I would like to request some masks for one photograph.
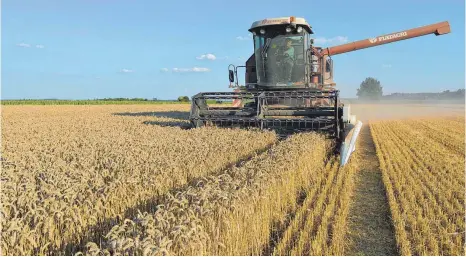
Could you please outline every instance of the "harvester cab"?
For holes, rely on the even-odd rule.
[[[310,25],[303,18],[289,17],[269,19],[254,22],[249,30],[253,34],[254,48],[254,54],[250,57],[245,66],[239,66],[234,68],[246,68],[246,89],[274,90],[300,88],[317,88],[321,89],[325,87],[334,85],[333,80],[333,68],[331,60],[327,55],[319,62],[318,57],[313,54],[312,50],[314,49],[312,37],[313,31]],[[237,74],[237,69],[232,69],[232,73]],[[238,86],[238,80],[232,87]],[[318,67],[321,62],[323,67]],[[230,84],[236,82],[230,80]]]
[[[451,29],[447,21],[413,29],[353,42],[328,48],[316,47],[311,36],[314,32],[304,18],[292,17],[282,17],[257,21],[253,23],[249,30],[253,35],[253,43],[254,51],[244,66],[229,65],[229,74],[230,88],[236,88],[231,92],[207,92],[199,93],[192,97],[190,120],[193,127],[209,126],[270,129],[285,137],[293,133],[311,131],[322,133],[334,141],[335,151],[340,154],[341,165],[345,165],[355,148],[355,143],[362,125],[350,111],[350,106],[342,103],[336,85],[333,80],[333,62],[331,56],[370,47],[430,34],[441,35],[449,33]],[[245,85],[238,85],[238,68],[245,68]],[[232,104],[209,104],[226,102]]]

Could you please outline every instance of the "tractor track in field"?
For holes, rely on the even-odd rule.
[[[348,240],[348,244],[345,249],[345,255],[397,255],[396,244],[394,230],[391,220],[391,216],[385,189],[382,179],[382,174],[379,167],[379,163],[369,125],[367,124],[362,127],[359,138],[359,149],[361,157],[359,162],[359,169],[355,175],[354,193],[351,201],[348,222],[348,230],[346,236]]]

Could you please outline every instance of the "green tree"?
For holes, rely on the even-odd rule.
[[[190,100],[188,96],[180,96],[179,98],[178,96],[178,101],[183,102],[189,102]]]
[[[383,93],[382,87],[380,83],[381,82],[376,79],[371,77],[367,77],[360,85],[360,88],[357,89],[357,95],[359,99],[370,99],[374,100],[379,99],[382,97]]]

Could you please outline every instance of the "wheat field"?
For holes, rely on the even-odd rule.
[[[269,151],[257,156],[240,167],[225,170],[221,175],[202,178],[195,182],[196,187],[189,187],[167,196],[157,208],[154,214],[142,214],[116,226],[107,234],[108,238],[100,252],[106,254],[138,255],[142,254],[195,255],[259,255],[269,242],[271,225],[277,222],[288,213],[296,209],[296,199],[303,188],[307,188],[311,182],[310,175],[323,169],[323,161],[329,150],[328,141],[313,134],[307,134],[294,137],[273,147]],[[96,245],[91,242],[89,245],[91,254],[100,253],[93,251]]]
[[[2,172],[1,176],[2,222],[2,255],[25,255],[48,254],[73,251],[83,238],[96,236],[126,215],[136,214],[139,207],[149,208],[157,198],[170,190],[184,185],[193,179],[215,173],[272,145],[277,140],[273,133],[238,130],[233,131],[216,129],[202,130],[184,130],[177,127],[164,127],[141,123],[148,120],[170,124],[184,121],[166,117],[149,118],[139,111],[142,107],[135,106],[131,113],[144,116],[129,121],[125,115],[111,115],[120,111],[120,106],[105,108],[100,106],[79,108],[56,106],[38,107],[8,106],[2,108]]]
[[[367,147],[360,140],[348,165],[339,168],[339,158],[333,154],[331,141],[316,133],[301,133],[282,140],[272,131],[209,128],[187,129],[190,105],[157,105],[27,106],[2,106],[1,209],[1,255],[347,255],[353,231],[349,231],[349,217],[354,216],[355,190],[364,185],[354,179],[364,167],[359,164],[370,153],[378,162],[374,171],[381,173],[380,182],[386,192],[381,198],[389,207],[387,220],[393,228],[390,232],[396,240],[396,253],[403,255],[464,255],[464,117],[415,118],[366,121],[375,147],[374,152],[358,151]]]

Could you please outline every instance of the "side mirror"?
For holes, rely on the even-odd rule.
[[[332,61],[331,59],[327,59],[326,62],[326,72],[331,72],[332,70]]]
[[[314,43],[314,39],[311,38],[310,40],[310,44],[313,45]]]
[[[233,70],[229,70],[229,80],[230,82],[234,82],[234,71]]]

